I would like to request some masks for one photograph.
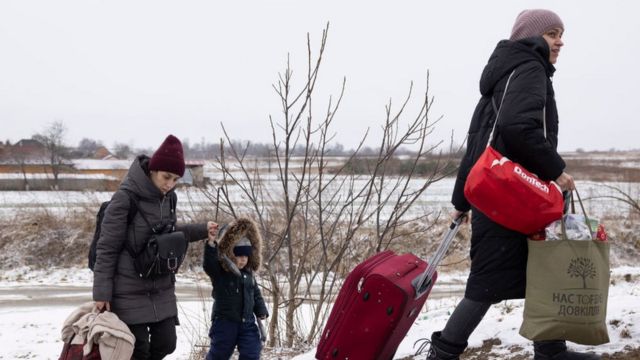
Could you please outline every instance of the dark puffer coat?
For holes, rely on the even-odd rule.
[[[501,108],[493,145],[503,155],[520,164],[544,180],[554,180],[562,174],[565,164],[557,151],[558,127],[558,116],[551,79],[555,69],[549,61],[549,48],[542,36],[515,41],[506,40],[499,42],[483,72],[480,82],[481,98],[474,112],[468,134],[467,149],[460,166],[452,197],[452,203],[457,210],[468,211],[471,207],[463,193],[465,182],[470,169],[484,150],[496,116],[491,99],[499,107],[508,77],[515,70]],[[473,301],[496,302],[504,299],[523,298],[525,293],[527,251],[526,236],[503,227],[491,221],[475,208],[472,217],[471,259],[472,263],[465,296]],[[546,116],[546,139],[544,134],[543,121]],[[547,110],[543,117],[543,109]]]
[[[169,193],[165,197],[148,176],[148,156],[141,155],[133,163],[119,189],[113,196],[105,214],[101,228],[101,234],[97,244],[97,256],[94,270],[93,301],[109,301],[113,312],[123,321],[130,325],[156,322],[172,317],[177,317],[177,309],[175,291],[175,277],[171,274],[151,279],[140,278],[134,268],[134,260],[125,247],[125,241],[136,253],[142,249],[152,234],[151,230],[140,214],[142,211],[152,225],[162,221],[175,220],[175,215],[171,210]],[[208,233],[206,224],[178,225],[175,229],[184,233],[187,240],[191,242],[207,238]],[[127,227],[127,218],[130,204],[129,195],[124,191],[129,191],[138,196],[138,211],[130,224]]]
[[[254,322],[254,314],[259,317],[268,316],[268,311],[260,290],[254,277],[253,272],[258,270],[261,262],[262,239],[256,226],[250,219],[240,218],[228,226],[218,241],[218,246],[205,245],[203,268],[212,281],[213,287],[212,296],[215,300],[212,313],[212,320],[218,318],[236,322]],[[249,258],[248,264],[241,271],[241,276],[239,277],[232,273],[221,259],[221,255],[226,255],[231,261],[236,262],[233,253],[233,246],[243,237],[249,238],[252,246],[252,254]]]

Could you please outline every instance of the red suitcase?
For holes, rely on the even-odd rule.
[[[383,360],[392,360],[397,348],[414,322],[426,300],[437,277],[436,267],[443,258],[457,231],[462,219],[460,218],[453,222],[433,258],[427,263],[412,254],[397,255],[391,251],[386,251],[376,254],[357,266],[347,277],[337,297],[330,315],[319,342],[316,353],[316,359]]]

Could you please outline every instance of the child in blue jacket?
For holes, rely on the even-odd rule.
[[[260,331],[256,323],[255,314],[260,320],[268,318],[268,312],[263,298],[254,276],[261,262],[262,240],[256,225],[250,220],[246,218],[240,218],[235,221],[222,227],[218,233],[218,238],[211,236],[205,246],[203,268],[212,281],[213,288],[212,295],[214,299],[212,314],[212,323],[209,333],[211,344],[206,360],[226,360],[230,358],[237,346],[240,360],[259,359],[262,347]]]

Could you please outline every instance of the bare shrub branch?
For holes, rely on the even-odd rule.
[[[366,156],[368,171],[364,174],[347,171],[351,163],[362,159],[360,152],[369,133],[367,129],[350,157],[337,159],[331,155],[332,142],[336,135],[332,128],[344,96],[346,79],[342,79],[338,96],[329,96],[327,106],[317,115],[314,107],[315,91],[328,36],[328,23],[322,34],[317,55],[312,54],[311,38],[307,33],[307,70],[297,91],[289,54],[284,72],[279,74],[273,88],[281,104],[281,118],[268,117],[272,141],[270,155],[265,159],[248,156],[244,145],[232,142],[227,130],[222,126],[227,145],[216,160],[222,179],[216,192],[207,197],[215,201],[221,213],[236,217],[241,213],[253,217],[260,226],[265,243],[264,266],[265,294],[272,302],[268,345],[290,347],[304,343],[313,343],[320,332],[342,281],[352,267],[373,253],[389,247],[400,238],[419,237],[431,227],[427,213],[411,211],[429,185],[446,175],[438,164],[427,176],[417,176],[416,166],[434,152],[438,145],[427,145],[426,140],[434,128],[428,117],[433,100],[428,94],[428,83],[419,111],[406,122],[406,114],[412,95],[413,83],[398,110],[393,109],[391,99],[385,107],[385,118],[381,130],[381,140],[375,156]],[[398,160],[397,151],[406,146],[414,147],[410,157],[410,170],[398,177],[392,170]],[[276,164],[275,175],[261,170],[265,162]],[[300,320],[301,310],[311,314],[311,322],[303,324]]]

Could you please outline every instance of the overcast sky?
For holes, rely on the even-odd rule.
[[[640,52],[640,2],[619,0],[529,1],[500,0],[472,1],[349,1],[345,0],[301,1],[157,1],[42,1],[0,1],[0,140],[14,141],[31,136],[55,120],[61,120],[68,126],[67,143],[75,145],[84,137],[100,140],[109,147],[115,142],[127,142],[137,147],[156,147],[169,132],[192,143],[218,140],[222,121],[233,138],[265,142],[270,141],[269,115],[280,120],[279,100],[272,88],[290,55],[298,86],[306,70],[306,33],[310,33],[315,52],[325,25],[330,22],[329,36],[314,109],[321,115],[329,95],[337,96],[343,76],[347,82],[344,99],[334,125],[338,141],[350,148],[369,126],[372,146],[385,115],[384,108],[391,98],[396,105],[406,96],[411,80],[415,83],[414,100],[407,109],[408,116],[416,113],[426,85],[426,72],[430,71],[430,92],[435,98],[432,119],[443,116],[429,142],[449,139],[453,130],[455,141],[462,142],[479,95],[478,84],[480,74],[497,42],[508,37],[516,15],[524,8],[548,8],[557,12],[565,23],[564,47],[559,58],[554,83],[560,116],[560,150],[567,151],[578,148],[599,150],[640,148],[639,56]]]

